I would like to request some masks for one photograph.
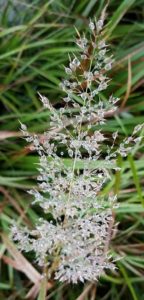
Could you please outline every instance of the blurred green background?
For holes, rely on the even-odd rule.
[[[65,75],[63,66],[68,63],[68,53],[79,51],[74,43],[75,33],[75,27],[81,32],[87,32],[89,18],[98,17],[107,2],[103,0],[20,0],[0,0],[0,145],[0,224],[2,236],[0,248],[0,300],[6,299],[10,300],[23,299],[27,293],[31,291],[30,299],[35,299],[36,285],[32,291],[32,282],[37,275],[32,267],[37,268],[31,256],[26,255],[29,265],[25,265],[26,263],[9,240],[8,233],[13,219],[30,225],[34,223],[37,218],[41,216],[39,209],[31,206],[31,197],[26,192],[30,187],[36,185],[37,166],[38,158],[36,154],[30,152],[25,142],[21,137],[19,121],[26,124],[30,131],[40,133],[49,128],[49,112],[43,109],[38,97],[37,92],[47,96],[54,105],[58,106],[61,101],[62,93],[58,85]],[[111,243],[111,250],[124,258],[117,262],[117,268],[114,274],[110,272],[103,276],[97,284],[64,285],[56,283],[49,291],[47,299],[81,300],[85,299],[110,300],[144,300],[144,201],[142,188],[144,181],[144,159],[142,143],[137,145],[132,154],[126,160],[119,159],[118,164],[121,168],[106,187],[106,192],[113,188],[118,193],[119,205],[115,213],[117,232]],[[114,67],[110,74],[112,80],[109,92],[113,91],[114,95],[120,97],[120,110],[118,115],[108,120],[107,124],[104,128],[106,132],[112,132],[118,130],[122,138],[131,133],[135,125],[143,123],[144,100],[143,96],[144,76],[144,0],[110,0],[107,10],[107,39],[115,59]],[[38,299],[44,299],[41,291]]]

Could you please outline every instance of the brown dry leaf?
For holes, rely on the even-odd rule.
[[[40,290],[40,282],[39,282],[35,284],[34,284],[25,297],[25,299],[35,299],[37,296]],[[46,291],[47,293],[47,289],[48,290],[54,286],[54,284],[49,282],[47,282]]]
[[[25,299],[35,299],[40,289],[41,281],[43,277],[41,275],[27,260],[17,249],[13,243],[5,234],[1,234],[3,241],[7,249],[13,258],[13,259],[4,255],[3,256],[2,258],[5,263],[11,265],[13,268],[18,270],[24,273],[34,284],[26,296]],[[46,290],[47,290],[53,287],[53,283],[49,282],[47,282]]]
[[[0,131],[0,140],[2,140],[12,137],[18,137],[22,136],[22,133],[21,132],[11,131]]]
[[[34,284],[25,297],[25,299],[35,299],[37,296],[39,292],[40,287],[40,283],[39,282],[35,284]]]
[[[4,187],[0,187],[0,194],[1,192],[4,196],[6,200],[7,199],[9,203],[11,203],[16,210],[19,214],[21,217],[21,219],[24,219],[27,224],[30,225],[31,225],[31,223],[27,217],[26,218],[25,212],[20,206],[18,202],[14,199]],[[1,209],[3,209],[4,208],[4,204],[8,202],[4,201],[6,202],[3,201],[4,203]]]
[[[41,275],[39,273],[26,259],[17,249],[13,243],[9,239],[5,234],[1,234],[3,241],[7,249],[11,255],[14,259],[14,261],[10,260],[12,261],[8,260],[14,265],[12,266],[16,266],[16,269],[18,269],[22,272],[34,283],[40,282],[41,278]]]
[[[85,289],[84,290],[76,300],[84,300],[87,295],[91,290],[93,287],[93,283],[92,283],[88,285],[87,285]]]
[[[13,267],[13,268],[18,270],[21,271],[21,269],[19,263],[15,260],[14,260],[7,256],[3,255],[2,258],[3,261],[7,264]]]

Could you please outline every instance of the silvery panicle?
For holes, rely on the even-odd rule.
[[[136,127],[131,137],[125,138],[120,144],[118,148],[116,146],[118,133],[114,132],[109,140],[101,129],[95,129],[99,124],[98,128],[106,122],[105,118],[109,112],[113,114],[117,108],[116,104],[119,99],[110,94],[108,101],[103,101],[101,92],[105,90],[109,84],[110,79],[105,73],[112,68],[113,57],[108,52],[103,30],[104,22],[101,18],[98,22],[89,22],[89,37],[79,34],[76,43],[80,50],[79,55],[71,54],[70,59],[69,66],[65,68],[66,78],[60,85],[65,94],[63,98],[64,106],[59,109],[55,109],[50,103],[48,99],[40,94],[40,99],[45,107],[50,111],[50,127],[49,131],[45,132],[41,140],[37,134],[32,135],[28,131],[26,125],[21,124],[21,129],[26,140],[32,144],[32,149],[37,151],[39,155],[39,162],[38,189],[29,191],[34,197],[33,203],[39,205],[46,215],[45,219],[39,219],[34,229],[30,230],[29,228],[25,227],[18,228],[16,224],[12,227],[12,234],[14,241],[18,242],[18,246],[20,250],[25,252],[34,251],[38,265],[47,267],[47,274],[48,278],[54,277],[57,280],[75,283],[86,280],[91,281],[97,280],[100,275],[107,269],[114,270],[115,266],[109,253],[109,244],[112,236],[114,219],[113,218],[113,209],[116,204],[116,195],[112,192],[106,196],[102,196],[101,192],[104,186],[111,178],[110,168],[117,172],[116,159],[118,155],[124,157],[131,151],[133,144],[137,142],[136,134],[141,129],[141,125]],[[69,157],[72,164],[66,165],[63,157]]]

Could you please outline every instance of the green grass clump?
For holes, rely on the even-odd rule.
[[[73,42],[75,34],[75,27],[80,31],[87,30],[89,18],[98,17],[107,1],[85,0],[54,0],[12,1],[0,1],[0,106],[1,110],[0,121],[0,160],[1,164],[0,185],[0,206],[1,214],[0,223],[2,235],[2,241],[0,247],[1,262],[0,275],[0,299],[23,299],[30,290],[31,295],[30,299],[34,299],[37,289],[37,285],[31,290],[32,284],[40,277],[32,258],[32,254],[26,257],[27,261],[17,251],[7,237],[13,219],[31,226],[42,213],[35,207],[31,207],[31,198],[25,191],[36,184],[37,168],[38,157],[26,147],[19,131],[19,120],[27,125],[30,130],[41,134],[49,125],[49,112],[43,110],[37,95],[37,91],[48,97],[54,105],[58,106],[62,95],[58,84],[65,75],[63,66],[68,60],[68,53],[78,51]],[[144,300],[144,294],[143,282],[144,278],[144,246],[143,227],[144,201],[142,188],[144,171],[144,159],[142,146],[138,144],[126,161],[119,158],[117,163],[122,168],[105,188],[104,193],[106,193],[113,187],[119,196],[119,206],[115,212],[115,217],[118,224],[116,234],[112,241],[112,252],[124,258],[117,262],[117,269],[115,273],[110,273],[102,277],[97,285],[83,284],[76,286],[60,285],[50,286],[48,299],[99,299],[97,300],[112,299]],[[144,46],[143,38],[144,30],[143,19],[144,13],[143,8],[144,0],[110,0],[107,10],[107,21],[108,25],[107,38],[115,58],[114,68],[112,74],[112,88],[116,96],[121,98],[119,113],[114,119],[109,118],[105,131],[108,133],[118,130],[122,137],[131,133],[135,125],[143,122],[143,113],[144,109],[143,94],[144,60],[143,62]],[[43,288],[46,282],[42,282],[42,285],[38,300],[44,299]],[[72,162],[66,161],[67,165]]]

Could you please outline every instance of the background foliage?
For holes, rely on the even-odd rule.
[[[0,299],[6,299],[10,300],[23,299],[30,289],[32,295],[28,298],[33,300],[37,285],[31,290],[32,282],[36,282],[38,274],[34,268],[36,268],[31,257],[27,255],[27,262],[17,251],[8,238],[9,229],[13,219],[32,225],[41,214],[37,207],[31,207],[31,198],[25,191],[36,184],[37,165],[38,159],[35,153],[30,153],[29,148],[25,146],[25,142],[20,138],[19,125],[19,120],[27,125],[31,131],[42,133],[48,127],[49,112],[43,110],[37,94],[38,91],[49,98],[56,107],[60,105],[62,93],[58,84],[65,75],[63,66],[68,60],[68,53],[78,51],[74,43],[75,32],[74,25],[80,32],[87,31],[89,17],[98,17],[107,1],[101,0],[35,0],[31,1],[25,0],[0,0],[0,107],[1,111],[0,118],[0,157],[1,163],[0,186],[0,210],[1,214],[0,223],[2,235],[0,250]],[[112,241],[111,250],[124,258],[116,263],[118,268],[114,274],[110,273],[102,277],[99,283],[95,285],[90,284],[74,286],[54,284],[49,291],[47,299],[91,299],[113,299],[117,300],[122,299],[144,300],[144,244],[143,229],[144,201],[142,189],[144,168],[143,146],[137,145],[132,154],[125,160],[118,159],[118,165],[122,168],[105,188],[105,192],[109,191],[112,187],[118,192],[120,204],[115,213],[117,225],[117,233]],[[110,74],[112,78],[111,87],[115,95],[121,98],[119,114],[109,119],[104,131],[109,132],[117,130],[123,136],[130,134],[136,124],[142,123],[144,106],[143,98],[144,68],[144,44],[143,40],[144,28],[143,18],[144,14],[144,0],[110,0],[107,12],[107,21],[108,25],[107,38],[115,58],[114,68]],[[45,299],[44,290],[44,283],[42,283],[41,291],[37,299]]]

